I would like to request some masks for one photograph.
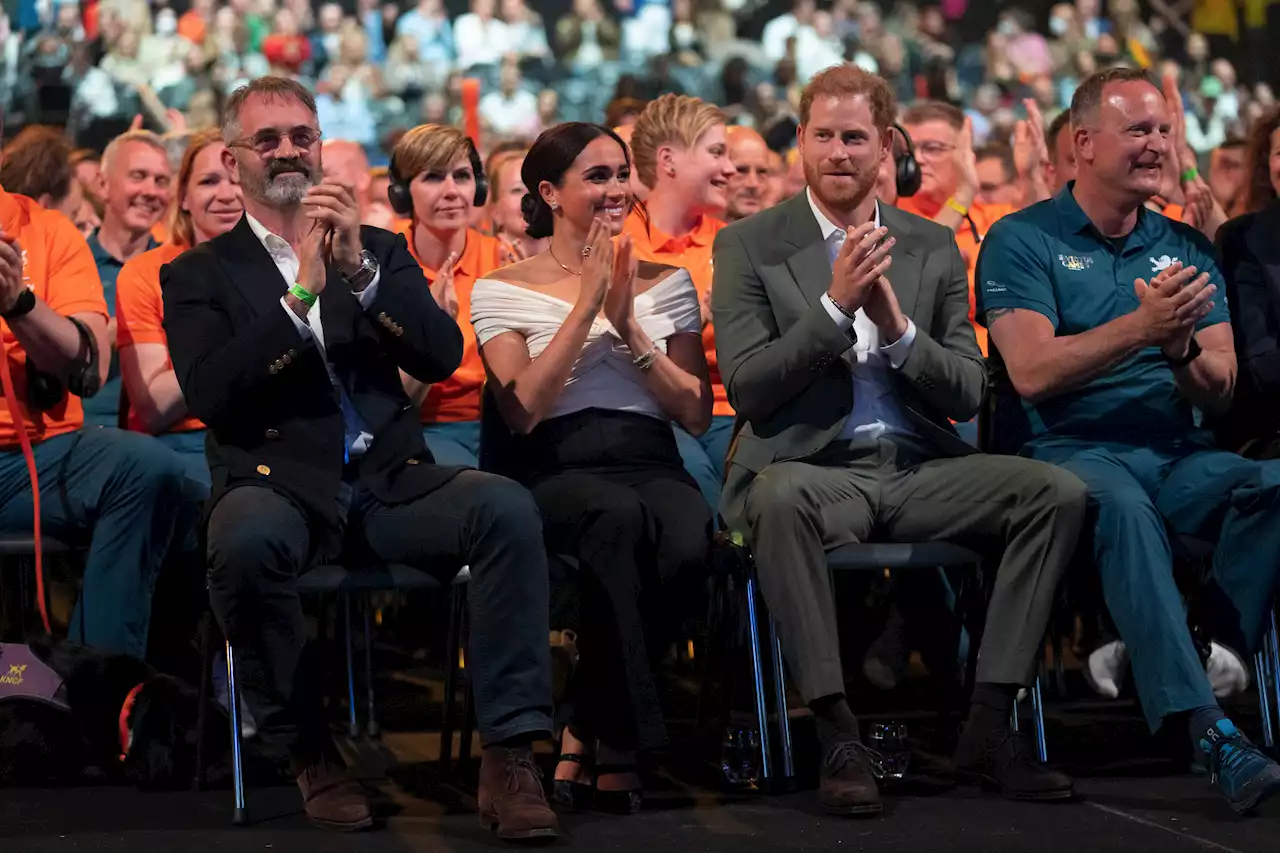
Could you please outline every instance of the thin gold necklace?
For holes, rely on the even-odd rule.
[[[555,254],[554,249],[548,246],[548,252],[553,259],[563,270],[572,275],[581,276],[583,272],[580,270],[576,271],[563,264]]]

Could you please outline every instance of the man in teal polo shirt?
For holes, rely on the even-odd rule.
[[[984,242],[977,266],[979,310],[1022,402],[1024,454],[1068,468],[1087,484],[1095,514],[1094,551],[1108,607],[1131,657],[1138,692],[1151,728],[1186,717],[1193,745],[1206,755],[1216,784],[1234,808],[1245,813],[1280,790],[1280,768],[1237,731],[1218,706],[1187,629],[1184,608],[1172,576],[1172,551],[1166,529],[1216,542],[1212,578],[1233,616],[1218,635],[1236,649],[1251,653],[1258,645],[1280,562],[1280,464],[1256,462],[1213,448],[1211,435],[1196,424],[1196,410],[1212,415],[1229,407],[1237,369],[1233,341],[1213,248],[1195,229],[1145,209],[1143,202],[1157,191],[1171,151],[1169,113],[1160,89],[1138,70],[1113,69],[1095,74],[1078,88],[1070,108],[1078,176],[1058,196],[1000,220]]]
[[[130,130],[110,142],[104,152],[102,163],[102,178],[105,190],[105,203],[102,225],[88,241],[102,284],[109,314],[110,367],[107,381],[97,395],[84,401],[86,426],[116,426],[118,422],[121,387],[115,329],[116,280],[125,263],[158,245],[151,232],[166,212],[171,199],[171,169],[164,144],[159,136],[147,130]]]

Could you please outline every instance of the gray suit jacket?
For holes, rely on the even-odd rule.
[[[804,459],[820,452],[839,435],[853,407],[852,367],[854,355],[851,338],[838,328],[820,301],[831,281],[831,262],[817,222],[804,193],[719,231],[714,246],[713,311],[718,359],[730,402],[738,414],[737,433],[729,453],[720,513],[731,526],[739,522],[751,480],[773,462]],[[881,222],[896,239],[888,275],[903,311],[914,321],[918,332],[909,358],[894,374],[902,401],[919,432],[935,446],[940,457],[975,452],[956,435],[948,419],[965,422],[976,414],[986,391],[988,374],[969,319],[968,275],[951,230],[888,205],[880,206]]]

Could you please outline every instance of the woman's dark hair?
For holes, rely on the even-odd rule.
[[[1280,128],[1280,107],[1274,107],[1257,120],[1250,132],[1246,146],[1246,166],[1248,179],[1243,191],[1245,195],[1244,212],[1254,212],[1262,209],[1278,196],[1272,183],[1270,169],[1271,136]]]
[[[568,122],[551,127],[539,135],[525,156],[520,176],[527,190],[520,206],[527,225],[526,232],[530,238],[539,239],[551,236],[553,229],[553,217],[551,209],[538,192],[539,183],[545,181],[561,187],[565,173],[585,148],[596,139],[606,136],[617,142],[630,166],[631,159],[628,147],[614,131],[604,126],[582,122]]]

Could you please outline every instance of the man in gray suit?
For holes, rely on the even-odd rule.
[[[1073,793],[1070,779],[1035,762],[1028,744],[1009,730],[1010,712],[1018,690],[1029,683],[1058,582],[1074,550],[1085,515],[1085,487],[1074,475],[1022,458],[979,455],[958,438],[948,419],[968,421],[978,409],[986,388],[985,366],[970,321],[966,270],[950,230],[876,201],[874,187],[880,163],[889,153],[895,98],[885,81],[846,63],[815,75],[802,96],[799,148],[808,183],[807,192],[720,231],[714,247],[713,311],[719,359],[740,427],[731,451],[721,510],[727,522],[748,532],[764,596],[780,627],[790,670],[815,716],[823,751],[820,797],[824,809],[837,814],[872,814],[881,811],[879,794],[844,691],[834,603],[824,551],[877,537],[899,541],[952,540],[989,555],[998,572],[978,662],[973,705],[954,760],[961,777],[997,786],[1008,798],[1067,799]]]

